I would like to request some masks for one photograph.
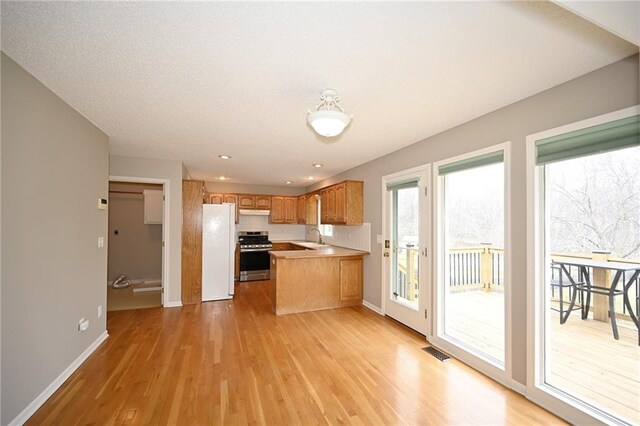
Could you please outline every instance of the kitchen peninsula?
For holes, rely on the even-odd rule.
[[[278,315],[358,305],[362,304],[363,284],[363,258],[368,252],[333,246],[291,242],[290,250],[270,251],[271,300],[273,312]]]

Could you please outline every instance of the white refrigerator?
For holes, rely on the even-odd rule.
[[[207,301],[229,299],[233,297],[234,291],[234,268],[235,234],[235,204],[203,204],[203,222],[202,226],[203,232],[202,257],[202,300]]]

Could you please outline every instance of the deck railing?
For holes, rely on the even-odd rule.
[[[483,244],[478,246],[453,248],[449,250],[447,261],[449,292],[473,291],[478,290],[503,292],[505,287],[504,274],[504,249],[490,244]],[[396,295],[410,301],[418,300],[419,286],[419,249],[411,247],[397,247],[398,264],[396,269],[397,277]],[[599,252],[591,254],[551,253],[551,259],[559,259],[576,258],[605,260],[626,263],[640,264],[640,260],[633,260],[609,257],[606,253]],[[609,286],[612,279],[610,270],[590,271],[593,284]],[[622,298],[618,296],[615,300],[616,316],[627,319],[628,315]],[[631,287],[629,297],[632,302],[636,300],[640,285],[640,276]],[[576,281],[583,281],[578,268],[568,267],[569,272]],[[592,298],[591,306],[599,305],[605,302],[597,296]],[[558,289],[552,287],[552,297],[555,302],[559,299]],[[564,301],[570,300],[569,289],[565,288],[563,296]],[[622,279],[626,283],[627,276],[623,274]],[[598,315],[598,309],[594,309],[594,314]]]

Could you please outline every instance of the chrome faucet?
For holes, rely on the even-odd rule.
[[[314,230],[318,232],[318,242],[319,244],[323,244],[323,242],[321,232],[317,227],[313,227],[308,231],[308,235],[310,235],[311,231],[315,231]]]

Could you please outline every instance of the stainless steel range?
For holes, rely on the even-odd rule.
[[[238,241],[240,245],[240,281],[268,280],[270,277],[270,258],[268,253],[272,248],[272,243],[268,239],[268,231],[240,231],[238,234]]]

